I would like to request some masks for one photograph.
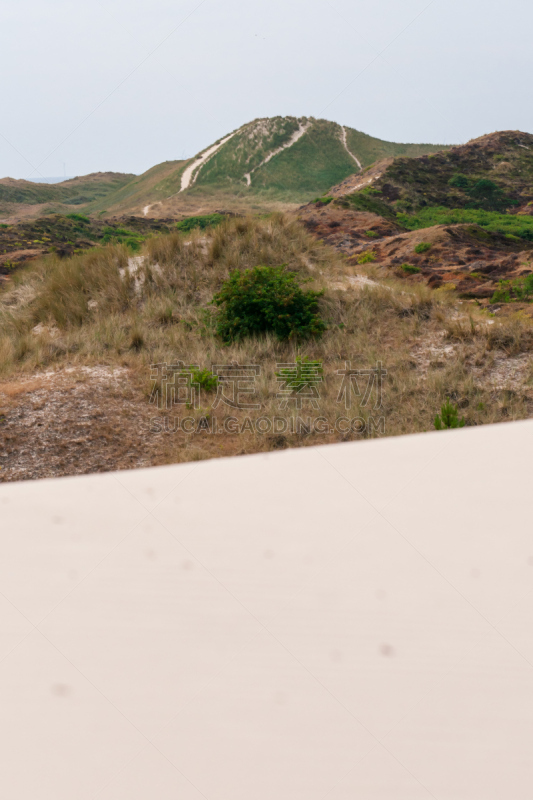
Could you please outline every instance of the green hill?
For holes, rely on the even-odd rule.
[[[442,145],[418,144],[400,144],[383,141],[337,123],[312,118],[277,117],[254,120],[219,140],[188,161],[160,164],[102,200],[92,204],[88,211],[133,212],[137,213],[149,204],[162,204],[157,213],[170,214],[202,204],[215,204],[259,207],[266,200],[299,203],[326,192],[331,186],[378,160],[390,156],[417,156],[442,150]]]

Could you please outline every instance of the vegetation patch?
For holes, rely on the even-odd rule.
[[[533,297],[533,274],[512,280],[504,280],[499,282],[498,288],[493,294],[491,302],[496,303],[507,303],[515,301],[530,302]]]
[[[117,227],[106,226],[103,231],[103,234],[100,240],[100,244],[123,244],[135,251],[139,250],[146,237],[141,234],[119,226]]]
[[[357,263],[360,264],[372,263],[376,261],[376,256],[375,252],[371,250],[367,250],[359,255],[357,259]]]
[[[396,221],[396,215],[387,204],[377,194],[367,194],[363,192],[357,192],[342,198],[340,202],[343,206],[355,209],[359,211],[364,211],[376,214],[386,219],[392,220]]]
[[[414,251],[418,254],[422,254],[428,252],[432,247],[433,246],[429,243],[423,242],[415,246]]]
[[[207,228],[217,226],[225,219],[224,215],[216,213],[208,215],[192,216],[180,221],[176,224],[176,228],[181,232],[186,233],[196,229],[200,229],[203,230]]]
[[[400,269],[402,269],[405,273],[410,274],[416,274],[421,272],[421,269],[419,267],[406,263],[404,263],[400,265]]]
[[[437,225],[468,224],[478,225],[485,230],[490,232],[515,236],[519,239],[527,241],[533,241],[533,216],[525,215],[515,215],[477,209],[449,209],[441,206],[439,207],[428,207],[421,209],[415,214],[397,214],[397,220],[401,225],[410,230],[424,229]]]

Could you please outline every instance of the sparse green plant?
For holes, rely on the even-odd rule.
[[[327,205],[332,202],[334,198],[329,196],[325,196],[323,197],[319,197],[315,198],[312,202],[315,203],[319,203],[323,205]]]
[[[369,230],[365,232],[365,235],[371,238],[377,238],[379,237],[379,233],[375,231],[371,230]]]
[[[421,269],[419,267],[406,263],[404,263],[400,265],[400,269],[409,274],[416,274],[421,272]]]
[[[435,429],[440,430],[461,428],[465,426],[466,423],[464,418],[459,419],[458,414],[458,407],[453,405],[449,399],[447,402],[442,405],[440,414],[437,414],[434,421]]]
[[[219,377],[207,369],[201,370],[193,370],[190,383],[199,385],[201,389],[202,389],[208,393],[215,391],[219,383]]]
[[[427,252],[432,248],[432,244],[426,242],[422,242],[417,245],[416,245],[414,249],[415,253],[420,254],[426,253]]]
[[[376,261],[376,254],[373,250],[369,250],[360,254],[357,259],[357,263],[360,264],[372,263]]]
[[[303,291],[298,282],[297,277],[284,266],[278,267],[259,266],[242,272],[234,270],[219,292],[213,297],[213,303],[221,309],[216,322],[216,331],[226,344],[265,333],[273,333],[279,340],[302,339],[321,336],[327,327],[319,314],[318,300],[323,292]]]

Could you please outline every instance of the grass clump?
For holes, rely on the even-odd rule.
[[[410,274],[416,274],[421,272],[421,269],[419,267],[406,263],[404,263],[400,265],[400,269],[402,269],[405,273]]]
[[[325,196],[323,197],[319,197],[315,198],[312,202],[315,203],[319,203],[323,205],[327,205],[332,202],[334,198],[329,196]]]
[[[279,340],[304,339],[321,336],[327,326],[319,315],[318,300],[322,293],[302,290],[294,273],[288,271],[285,266],[278,267],[258,266],[243,272],[234,271],[213,299],[214,304],[221,309],[216,324],[216,330],[224,342],[228,344],[252,336],[268,333],[273,333]]]
[[[464,418],[459,419],[458,414],[458,408],[449,401],[442,405],[440,414],[436,415],[434,423],[436,430],[454,429],[464,427],[466,423]]]
[[[195,216],[189,217],[177,223],[176,228],[183,233],[187,233],[193,230],[198,229],[202,230],[219,225],[224,219],[224,215],[213,213],[214,214]]]
[[[432,247],[433,246],[429,243],[423,242],[415,246],[414,251],[418,254],[422,254],[428,252]]]

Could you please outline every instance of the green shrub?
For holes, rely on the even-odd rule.
[[[235,270],[212,300],[220,309],[216,322],[216,331],[226,344],[271,331],[279,340],[302,339],[321,336],[327,326],[319,315],[318,299],[322,293],[310,291],[304,292],[297,282],[297,277],[284,266],[278,267],[259,266],[242,272]]]
[[[320,197],[316,198],[311,202],[316,203],[320,203],[324,205],[327,205],[332,202],[334,198],[332,197],[326,196],[324,197]]]
[[[432,247],[433,246],[429,243],[423,242],[415,246],[414,251],[418,254],[422,254],[429,251]]]
[[[400,267],[403,271],[409,274],[413,274],[420,273],[421,271],[419,267],[405,263],[404,263],[400,265]]]
[[[484,208],[489,210],[502,211],[509,206],[517,204],[517,202],[506,196],[502,188],[492,181],[488,179],[480,179],[468,190],[468,194],[473,198],[474,203],[468,206],[475,208]]]
[[[533,273],[522,278],[518,278],[513,280],[503,280],[499,282],[499,286],[494,293],[491,299],[492,303],[501,302],[505,303],[513,301],[530,301],[533,295]]]
[[[139,250],[146,237],[140,234],[121,227],[114,228],[110,226],[106,226],[103,230],[103,235],[100,241],[101,244],[124,244],[134,251]]]
[[[372,230],[369,230],[365,232],[365,235],[371,238],[378,238],[380,234]]]
[[[360,264],[371,263],[376,261],[376,255],[374,251],[369,250],[361,253],[357,259],[357,263]]]
[[[449,399],[443,406],[442,404],[440,415],[437,414],[434,421],[435,429],[439,430],[460,428],[465,426],[465,421],[463,417],[460,421],[458,415],[458,408],[452,405]]]
[[[225,216],[214,212],[214,214],[189,217],[177,223],[176,228],[183,233],[187,233],[195,229],[205,229],[209,227],[213,227],[221,223],[224,220]]]
[[[463,174],[457,173],[451,177],[448,183],[449,185],[456,188],[465,189],[469,188],[470,182],[469,177]]]

